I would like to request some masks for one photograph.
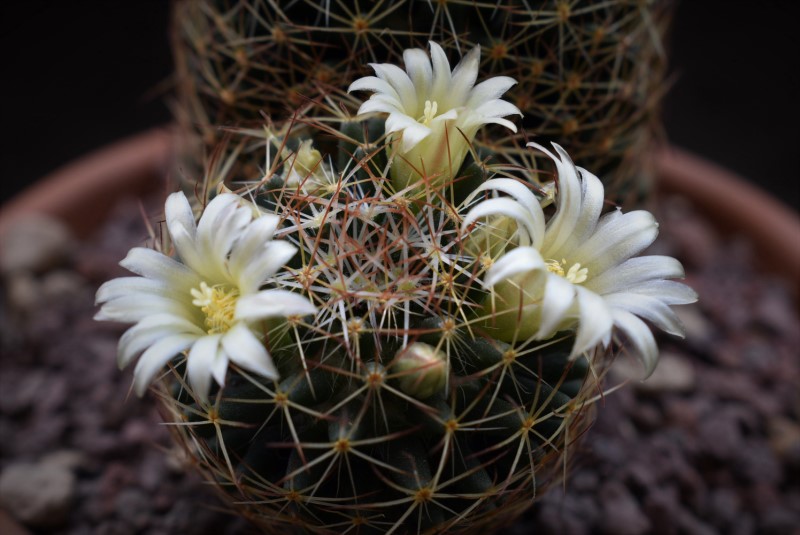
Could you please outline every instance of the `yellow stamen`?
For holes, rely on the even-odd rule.
[[[205,322],[208,334],[219,334],[227,332],[234,323],[235,308],[239,295],[238,288],[227,288],[221,285],[209,287],[206,282],[201,282],[199,288],[191,288],[191,294],[194,298],[192,304],[200,308],[202,312],[206,315]]]
[[[550,272],[563,277],[565,276],[565,273],[561,263],[556,260],[547,260],[546,263],[547,268]]]
[[[575,263],[565,271],[567,263],[566,259],[562,259],[560,262],[556,260],[546,260],[547,270],[567,279],[570,282],[574,284],[579,284],[585,282],[588,277],[588,268],[582,268],[580,263]]]

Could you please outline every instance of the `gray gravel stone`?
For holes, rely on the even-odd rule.
[[[609,535],[641,535],[649,532],[652,528],[651,522],[643,513],[637,501],[625,486],[618,482],[612,482],[603,486],[599,496],[601,504],[602,514],[600,525],[601,531]]]
[[[673,352],[663,351],[660,356],[658,365],[652,375],[646,379],[642,381],[643,371],[641,365],[629,359],[618,359],[612,368],[612,373],[615,378],[621,380],[631,380],[637,390],[654,393],[673,392],[685,392],[691,390],[695,384],[695,373],[692,364],[682,357]]]
[[[72,471],[55,463],[40,462],[35,464],[31,463],[15,463],[6,467],[0,475],[0,504],[21,522],[32,527],[49,527],[63,525],[67,520],[75,494],[75,477]]]
[[[36,214],[20,218],[12,223],[4,232],[0,240],[0,272],[7,274],[24,271],[33,272],[40,272],[57,265],[68,259],[75,245],[73,236],[63,223],[55,219],[42,215]]]

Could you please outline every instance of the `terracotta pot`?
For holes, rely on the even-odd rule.
[[[148,131],[104,148],[65,166],[44,178],[2,207],[0,214],[0,235],[12,220],[26,213],[43,213],[63,219],[78,235],[85,235],[102,222],[116,199],[129,195],[140,195],[164,185],[174,146],[174,136],[169,127]],[[787,278],[797,298],[800,289],[800,217],[778,201],[726,170],[703,159],[673,147],[666,147],[655,154],[659,190],[681,195],[689,200],[722,230],[742,234],[751,240],[763,269]]]
[[[84,236],[103,222],[116,200],[126,196],[143,195],[163,185],[172,158],[174,137],[170,128],[164,127],[151,130],[123,140],[96,151],[69,164],[44,177],[3,206],[0,212],[0,236],[13,220],[25,214],[40,213],[60,218],[79,236]]]
[[[675,147],[666,147],[655,154],[659,191],[676,194],[686,198],[720,230],[745,236],[753,244],[759,265],[768,272],[777,274],[787,279],[796,302],[800,294],[800,217],[785,205],[724,168]]]

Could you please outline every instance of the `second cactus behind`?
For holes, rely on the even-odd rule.
[[[647,193],[650,179],[645,156],[658,132],[658,106],[665,89],[666,60],[662,45],[672,0],[615,0],[603,2],[554,0],[491,2],[414,2],[409,0],[356,3],[334,0],[325,3],[311,0],[282,3],[259,0],[201,0],[176,3],[173,36],[180,103],[179,110],[186,128],[197,133],[199,142],[210,155],[220,139],[218,126],[248,126],[260,124],[262,113],[277,123],[288,119],[298,110],[317,116],[319,107],[342,102],[354,113],[356,103],[342,93],[352,80],[369,73],[368,63],[401,63],[400,52],[411,47],[426,48],[431,40],[439,42],[450,57],[461,57],[478,44],[481,48],[481,71],[491,75],[510,75],[519,82],[510,92],[510,101],[524,113],[523,127],[528,136],[556,141],[569,149],[577,164],[594,169],[606,184],[608,197],[616,202],[637,200]]]

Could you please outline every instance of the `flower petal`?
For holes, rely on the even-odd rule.
[[[426,129],[430,132],[430,129],[409,116],[404,114],[396,113],[392,113],[387,117],[386,126],[386,133],[398,132],[411,127]]]
[[[285,290],[275,289],[261,291],[256,294],[244,296],[238,300],[234,317],[248,322],[278,316],[304,316],[316,313],[316,307],[305,297],[297,293]]]
[[[485,117],[481,120],[481,124],[495,124],[506,127],[513,132],[516,133],[517,129],[516,125],[509,120],[495,117]]]
[[[644,380],[651,375],[655,369],[658,358],[658,348],[654,337],[649,327],[641,320],[632,314],[626,311],[618,309],[613,309],[612,313],[615,326],[623,331],[629,342],[633,345],[637,352],[637,356],[643,363],[645,370]]]
[[[199,284],[199,280],[194,272],[183,264],[155,250],[139,247],[135,247],[129,251],[127,255],[120,263],[122,267],[138,275],[151,279],[157,279],[165,281],[172,286],[178,288],[190,288]]]
[[[192,344],[198,337],[191,335],[180,334],[171,336],[158,341],[147,349],[140,358],[134,370],[134,389],[137,395],[141,397],[158,372],[172,359],[178,355]]]
[[[573,258],[589,269],[590,276],[596,276],[617,265],[639,253],[654,241],[658,233],[658,226],[652,215],[648,211],[639,210],[620,215],[607,224],[603,224],[606,216],[601,220],[595,233],[572,253]]]
[[[581,212],[578,220],[575,225],[573,238],[575,243],[580,243],[586,240],[594,231],[602,211],[604,202],[604,188],[602,182],[595,175],[580,167],[576,167],[581,177]]]
[[[467,108],[477,108],[486,103],[497,99],[518,82],[515,79],[507,76],[497,76],[486,80],[474,86],[470,92],[469,97],[465,105]],[[516,113],[520,113],[517,107]]]
[[[530,190],[523,184],[515,180],[506,178],[488,180],[475,189],[465,201],[465,205],[472,201],[480,192],[488,190],[503,192],[513,197],[520,206],[528,215],[523,219],[530,223],[525,223],[530,235],[533,245],[538,248],[544,239],[545,233],[544,213],[538,200]],[[495,199],[490,199],[475,206],[473,210],[479,206]],[[507,205],[507,203],[497,205],[498,207]],[[508,213],[508,217],[516,217]]]
[[[424,50],[415,48],[404,50],[403,57],[407,72],[415,88],[418,102],[424,104],[424,100],[429,95],[433,78],[431,62],[428,56]]]
[[[160,313],[167,314],[191,320],[192,314],[188,307],[188,302],[179,301],[159,295],[138,293],[140,294],[125,294],[106,302],[95,316],[94,320],[113,321],[125,323],[135,323],[151,315]]]
[[[571,358],[575,358],[590,350],[602,342],[607,343],[610,337],[613,324],[609,308],[602,297],[575,284],[579,321],[576,338],[571,354]]]
[[[374,76],[367,76],[356,80],[348,87],[348,92],[364,90],[387,95],[393,98],[399,102],[400,98],[396,90],[386,81]]]
[[[167,282],[162,280],[139,277],[120,277],[106,282],[97,290],[96,297],[96,304],[111,301],[118,298],[139,293],[160,296],[180,301],[184,294],[180,288],[174,288]]]
[[[214,278],[221,277],[227,277],[227,258],[235,241],[239,237],[246,226],[252,220],[252,211],[240,205],[241,197],[234,194],[224,193],[215,197],[206,207],[198,223],[197,230],[196,244],[198,252],[203,259],[207,270],[213,266],[215,273]]]
[[[429,44],[430,48],[432,69],[433,71],[433,83],[431,89],[431,100],[439,102],[439,106],[444,106],[451,83],[451,74],[450,65],[446,55],[440,45],[432,41]]]
[[[191,207],[183,192],[176,192],[169,195],[165,203],[165,216],[168,232],[172,234],[174,228],[180,227],[186,230],[190,237],[193,239],[196,231],[196,227],[194,215]]]
[[[595,275],[585,283],[586,287],[597,293],[605,295],[628,289],[646,281],[675,278],[684,278],[684,269],[680,262],[672,257],[656,255],[630,258],[617,266]]]
[[[421,124],[415,122],[415,124],[405,127],[402,131],[402,140],[401,153],[407,154],[423,140],[431,134],[431,129]]]
[[[230,360],[246,369],[271,379],[278,379],[278,373],[264,345],[258,340],[252,332],[243,322],[238,322],[221,338],[222,346]]]
[[[184,318],[166,314],[154,314],[145,318],[126,331],[120,339],[117,351],[117,363],[120,369],[128,366],[133,359],[158,340],[166,338],[172,334],[181,334],[194,335],[199,338],[205,335],[204,331],[194,323]]]
[[[402,114],[402,105],[398,102],[393,101],[387,98],[377,98],[373,97],[363,103],[359,108],[358,115],[362,115],[370,113],[390,113],[388,114],[398,113]]]
[[[448,109],[465,105],[472,90],[477,78],[480,59],[480,46],[478,44],[466,54],[453,70],[451,79],[450,88],[446,96],[444,107]]]
[[[536,335],[536,339],[543,339],[552,335],[561,322],[563,322],[574,303],[576,298],[576,292],[575,288],[572,284],[562,277],[551,273],[547,273],[546,283],[542,303],[541,325]]]
[[[265,244],[259,255],[251,259],[249,263],[239,272],[238,284],[242,294],[247,294],[255,291],[271,276],[294,257],[297,252],[297,247],[285,241],[272,241]]]
[[[389,83],[395,90],[397,94],[405,112],[416,115],[418,108],[418,104],[417,95],[413,84],[407,73],[397,66],[392,64],[371,64],[378,77]]]
[[[209,270],[202,256],[198,251],[194,233],[191,233],[182,226],[178,225],[173,225],[169,230],[170,237],[176,254],[182,263],[188,267],[202,278],[208,278]]]
[[[542,270],[546,269],[546,264],[537,250],[531,247],[522,246],[512,250],[501,257],[487,270],[483,283],[484,287],[492,287],[501,281],[509,279],[517,275],[537,270]]]
[[[229,358],[224,351],[218,350],[216,358],[212,364],[211,370],[211,374],[220,386],[224,386],[229,362]]]
[[[640,284],[627,290],[632,293],[651,296],[657,298],[664,303],[668,305],[680,305],[693,303],[698,300],[698,295],[693,289],[686,285],[675,281],[663,280],[652,280]]]
[[[234,245],[228,261],[228,270],[233,278],[241,282],[241,275],[248,267],[257,263],[259,258],[263,255],[268,243],[285,243],[283,242],[270,242],[280,222],[280,217],[270,214],[265,214],[250,223]],[[275,272],[277,268],[268,274],[270,275]],[[249,293],[250,289],[242,292]],[[257,282],[262,283],[263,278]]]
[[[483,201],[474,206],[467,214],[464,218],[461,231],[463,235],[468,227],[480,218],[496,215],[501,215],[509,217],[515,220],[520,226],[520,230],[523,230],[520,242],[523,246],[534,244],[539,232],[537,221],[533,219],[530,212],[524,209],[520,203],[508,198],[496,198]]]
[[[626,292],[621,292],[605,296],[605,300],[609,307],[625,310],[649,321],[662,330],[670,334],[681,337],[684,337],[684,328],[674,311],[666,304],[656,297]]]
[[[560,157],[555,157],[547,151],[546,154],[551,157],[556,165],[558,186],[557,207],[556,213],[548,223],[546,236],[542,246],[542,253],[549,258],[553,258],[553,253],[559,249],[569,237],[573,236],[575,226],[582,212],[582,204],[581,183],[578,177],[578,173],[571,159],[559,145],[553,143],[553,146]],[[544,148],[534,143],[527,143],[529,147]]]
[[[188,355],[186,369],[188,381],[196,397],[202,402],[208,402],[208,395],[211,385],[212,369],[220,354],[219,348],[222,335],[208,335],[198,339],[191,348]]]

